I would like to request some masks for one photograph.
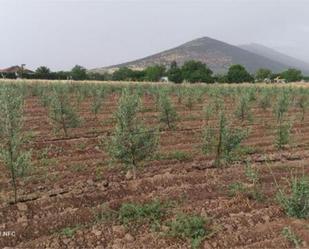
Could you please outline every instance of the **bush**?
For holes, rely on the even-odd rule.
[[[160,221],[162,217],[166,215],[168,205],[162,202],[156,200],[152,202],[143,204],[126,203],[121,206],[118,213],[119,213],[119,219],[121,223],[127,226],[131,223],[137,224],[142,223],[149,222],[153,225],[158,226]]]
[[[196,215],[179,214],[176,218],[169,223],[168,224],[169,229],[168,234],[168,236],[174,237],[186,240],[190,240],[191,244],[191,248],[198,248],[202,242],[210,232],[206,230],[206,226],[207,224],[206,220],[200,216]]]
[[[294,247],[299,248],[300,248],[302,241],[294,232],[290,227],[284,227],[282,231],[282,234]]]
[[[303,218],[304,219],[309,218],[309,179],[305,177],[299,178],[294,177],[290,183],[290,188],[289,194],[287,194],[283,191],[280,189],[277,195],[277,199],[284,210],[288,216],[299,218]]]

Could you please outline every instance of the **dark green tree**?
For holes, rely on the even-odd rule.
[[[212,76],[213,72],[207,67],[207,65],[201,62],[197,61],[187,61],[181,68],[183,79],[191,83],[201,82],[208,83],[213,83],[214,81],[213,77]]]
[[[71,76],[73,80],[86,80],[87,78],[87,72],[85,68],[79,65],[76,65],[76,66],[72,68],[71,72]]]
[[[256,80],[261,82],[265,80],[266,79],[271,79],[272,73],[272,71],[268,69],[264,68],[259,69],[256,73],[255,76],[255,78]]]
[[[35,78],[40,79],[51,79],[52,77],[52,76],[51,72],[49,68],[45,66],[40,66],[42,67],[38,67],[35,72]]]
[[[303,77],[302,73],[301,71],[296,69],[291,68],[287,70],[283,72],[282,72],[280,76],[288,82],[294,82],[301,81]]]
[[[113,80],[117,81],[121,81],[130,80],[134,72],[133,71],[133,70],[127,67],[122,67],[120,68],[113,73],[112,78]]]
[[[182,83],[183,79],[182,75],[182,71],[178,66],[176,61],[173,61],[171,64],[170,69],[168,71],[167,76],[168,74],[168,79],[173,82],[176,83]]]
[[[145,71],[145,79],[146,81],[157,82],[161,80],[159,79],[163,76],[164,76],[166,69],[164,66],[160,65],[154,65],[156,66],[151,66],[146,68]]]
[[[229,84],[230,83],[235,83],[252,82],[253,80],[253,78],[247,70],[241,65],[233,65],[229,68],[227,76]]]

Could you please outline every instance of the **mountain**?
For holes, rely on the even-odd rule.
[[[302,70],[304,74],[309,75],[309,63],[300,60],[284,54],[275,50],[259,44],[252,43],[250,44],[240,45],[239,47],[253,53],[261,55],[267,58],[272,60],[279,61],[284,64],[289,66],[290,67],[296,68]]]
[[[283,63],[277,61],[229,44],[221,41],[206,37],[204,37],[189,42],[172,49],[167,50],[163,52],[137,60],[121,64],[108,67],[94,69],[89,71],[96,72],[110,72],[122,67],[128,67],[134,69],[142,69],[148,66],[158,64],[162,64],[168,67],[172,61],[176,61],[180,65],[189,60],[198,60],[206,64],[215,72],[226,72],[230,65],[235,64],[240,64],[245,66],[249,71],[253,73],[260,68],[268,68],[275,72],[279,72],[288,68],[288,66]]]

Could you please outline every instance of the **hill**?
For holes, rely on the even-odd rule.
[[[300,60],[287,55],[262,45],[254,43],[249,44],[241,45],[239,47],[246,50],[260,55],[272,60],[280,61],[282,63],[289,66],[290,67],[296,68],[302,70],[304,74],[309,75],[309,63]]]
[[[172,49],[137,60],[113,66],[94,69],[90,71],[97,72],[113,71],[121,67],[129,67],[133,69],[142,69],[148,66],[156,64],[161,64],[167,66],[169,66],[172,61],[176,61],[180,65],[189,60],[197,60],[207,64],[215,73],[224,72],[233,64],[243,64],[249,71],[253,73],[260,68],[268,68],[275,72],[279,72],[288,68],[288,66],[280,62],[260,55],[227,43],[207,37],[203,37],[189,42]]]

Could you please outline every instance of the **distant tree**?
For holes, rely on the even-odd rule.
[[[220,83],[228,83],[228,79],[226,74],[218,74],[214,76],[214,81]]]
[[[94,73],[92,72],[87,74],[87,78],[90,80],[103,81],[105,80],[105,75],[101,73]]]
[[[166,69],[163,65],[154,65],[156,66],[151,66],[146,68],[145,71],[145,80],[147,81],[156,82],[160,81],[160,78],[165,75]]]
[[[307,82],[309,82],[309,76],[303,76],[303,80]]]
[[[45,66],[40,66],[42,67],[38,67],[35,72],[35,78],[40,79],[51,79],[52,77],[52,76],[51,72],[49,68]]]
[[[170,68],[167,73],[168,77],[169,80],[175,83],[181,83],[183,81],[182,72],[182,71],[178,66],[176,61],[173,61],[171,64]]]
[[[260,69],[256,72],[255,77],[256,80],[261,82],[265,80],[266,79],[271,79],[272,73],[272,71],[268,69],[262,68]]]
[[[182,67],[181,69],[183,78],[185,80],[192,83],[200,82],[209,83],[213,83],[214,81],[213,77],[212,76],[213,72],[207,67],[207,65],[201,62],[197,61],[187,61]]]
[[[145,70],[132,70],[129,76],[129,80],[134,81],[144,81],[146,76],[146,74]]]
[[[66,80],[70,78],[71,76],[71,72],[61,71],[57,71],[59,72],[52,72],[51,75],[53,76],[50,76],[54,79],[59,80]]]
[[[282,72],[280,76],[288,82],[296,82],[302,80],[303,76],[301,71],[297,69],[296,69],[291,68],[287,70],[283,72]]]
[[[76,66],[72,68],[71,73],[72,79],[75,80],[86,80],[87,78],[87,72],[85,68],[79,65],[76,65]]]
[[[252,82],[253,80],[253,78],[247,70],[241,65],[236,64],[238,65],[233,65],[229,68],[227,76],[229,84],[230,83],[235,83]]]
[[[113,73],[112,78],[113,80],[117,81],[121,81],[130,80],[134,72],[133,71],[133,70],[127,67],[122,67],[120,68]]]

